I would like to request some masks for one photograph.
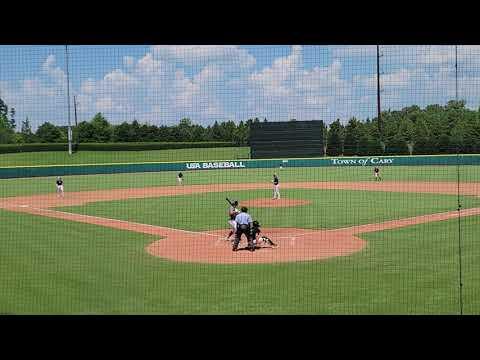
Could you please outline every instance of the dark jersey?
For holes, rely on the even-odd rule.
[[[181,172],[179,173],[178,174],[178,178],[183,178],[183,174]]]
[[[56,184],[59,186],[63,185],[63,181],[62,180],[58,180],[57,179]]]
[[[279,180],[277,176],[274,176],[273,183],[274,185],[278,185],[279,184]]]
[[[261,231],[260,226],[258,226],[252,225],[252,235],[255,239],[257,235],[261,233]]]
[[[379,168],[375,167],[374,170],[375,173],[379,173]]]

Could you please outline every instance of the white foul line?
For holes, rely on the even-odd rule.
[[[213,234],[202,232],[194,231],[190,231],[182,229],[176,229],[162,226],[158,226],[149,224],[144,224],[133,222],[122,220],[103,217],[99,217],[90,215],[74,213],[65,212],[57,210],[53,210],[49,209],[32,207],[28,205],[16,205],[22,207],[28,207],[34,210],[42,212],[48,212],[62,214],[72,216],[78,216],[100,220],[106,220],[121,223],[134,225],[151,227],[159,230],[163,229],[176,232],[181,232],[193,234],[198,235],[206,235],[214,237],[219,237],[221,236]]]

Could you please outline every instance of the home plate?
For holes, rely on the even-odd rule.
[[[19,207],[25,208],[30,206],[28,205],[22,204],[24,205],[19,205]]]

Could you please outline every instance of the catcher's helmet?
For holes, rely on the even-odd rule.
[[[252,223],[254,227],[259,227],[260,226],[259,222],[255,220],[256,221],[252,221],[254,222]]]

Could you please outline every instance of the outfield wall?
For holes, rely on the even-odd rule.
[[[121,164],[94,164],[72,165],[5,167],[0,168],[0,179],[15,178],[57,176],[103,174],[148,172],[171,171],[189,171],[219,169],[237,169],[305,167],[335,167],[358,166],[397,166],[466,165],[480,165],[480,155],[434,155],[430,156],[385,156],[363,157],[343,157],[296,159],[271,159],[232,161],[178,162],[139,163]]]

